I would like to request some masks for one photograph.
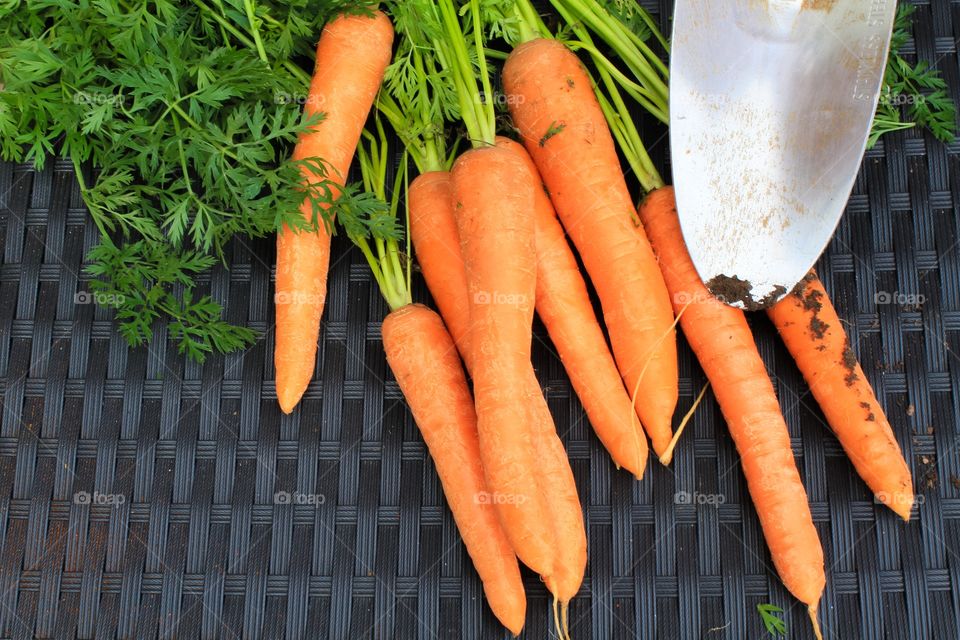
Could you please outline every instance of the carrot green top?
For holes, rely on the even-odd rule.
[[[375,132],[365,129],[356,151],[361,170],[363,192],[360,196],[368,199],[366,208],[356,210],[349,208],[338,211],[337,221],[343,228],[349,238],[360,250],[366,259],[380,290],[392,311],[412,303],[411,290],[411,253],[409,235],[404,231],[409,228],[408,220],[402,225],[398,222],[399,194],[403,191],[400,186],[407,178],[407,157],[406,152],[395,177],[388,198],[387,187],[387,172],[392,158],[382,122],[376,117]],[[400,250],[400,243],[405,241],[404,251]]]
[[[402,36],[393,62],[387,70],[384,87],[378,100],[378,108],[397,132],[420,173],[449,170],[456,153],[456,145],[448,149],[445,133],[445,121],[459,119],[459,102],[451,81],[443,51],[441,16],[435,7],[422,7],[422,3],[397,0],[391,7],[397,32]]]
[[[462,4],[451,0],[395,0],[391,5],[399,29],[411,42],[411,48],[419,52],[427,66],[435,75],[431,79],[434,95],[443,118],[462,120],[473,147],[493,146],[496,134],[496,118],[492,87],[486,57],[482,15],[483,7],[481,0],[471,0]],[[422,87],[425,81],[422,77],[419,82]]]
[[[589,53],[597,66],[608,70],[617,76],[624,90],[648,111],[663,123],[668,125],[668,67],[647,42],[653,37],[666,54],[670,48],[650,14],[636,3],[611,0],[550,0],[567,24],[573,28],[580,42],[571,41],[566,44],[575,49],[584,49]],[[597,49],[589,37],[582,37],[587,31],[591,32],[616,55],[634,79],[616,70],[608,58]]]

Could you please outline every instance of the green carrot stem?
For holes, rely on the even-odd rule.
[[[604,70],[612,76],[620,87],[630,95],[638,104],[664,124],[669,124],[669,114],[659,102],[659,96],[653,94],[650,90],[631,79],[618,68],[592,44],[579,41],[570,41],[565,43],[572,49],[587,51],[599,68]]]
[[[647,89],[657,112],[653,114],[660,119],[669,109],[668,68],[646,43],[615,17],[611,15],[594,0],[551,0],[551,3],[564,19],[578,34],[584,32],[584,27],[589,28],[608,45],[636,78],[638,82]],[[654,33],[659,33],[650,17],[645,15],[644,20]],[[594,58],[599,66],[602,62]]]
[[[409,199],[409,176],[407,158],[409,157],[405,150],[402,161],[404,182],[404,201],[405,220],[404,229],[408,231],[405,235],[406,260],[405,263],[406,281],[406,285],[405,289],[408,293],[412,291],[412,253],[410,228]]]
[[[411,304],[410,272],[411,268],[409,247],[405,255],[401,255],[397,238],[382,236],[375,226],[368,231],[370,241],[366,236],[355,233],[350,234],[350,239],[362,252],[384,298],[392,310]],[[390,217],[395,220],[399,210],[400,185],[406,180],[406,153],[400,169],[394,178],[388,201],[387,194],[387,173],[391,157],[386,134],[381,118],[375,118],[375,133],[365,129],[357,149],[357,156],[361,171],[361,179],[364,189],[386,203]],[[409,244],[408,218],[404,231]]]
[[[452,0],[439,0],[437,4],[444,29],[444,46],[436,49],[437,56],[442,66],[451,72],[459,102],[462,120],[474,147],[494,145],[496,132],[496,116],[484,49],[483,35],[480,23],[480,6],[478,0],[472,0],[468,7],[470,23],[474,27],[473,42],[479,71],[475,72],[473,62],[465,34],[460,22],[458,12]],[[449,59],[443,56],[444,50],[450,54]],[[480,88],[477,83],[479,73]]]
[[[631,168],[637,176],[645,193],[663,187],[664,183],[638,136],[632,136],[628,128],[624,125],[623,118],[611,104],[610,100],[599,90],[597,96],[612,133]]]
[[[192,0],[199,9],[207,14],[219,24],[220,28],[228,32],[240,43],[250,48],[256,49],[256,43],[243,33],[220,12],[218,12],[201,0]],[[309,74],[290,60],[284,60],[280,65],[285,69],[295,78],[308,87],[312,79]]]
[[[470,12],[473,20],[473,26],[474,44],[478,59],[479,74],[483,93],[480,97],[480,107],[483,111],[484,123],[487,127],[484,142],[491,144],[495,141],[496,131],[495,121],[496,117],[493,92],[487,67],[483,35],[483,26],[481,22],[479,0],[472,0]]]
[[[254,4],[254,0],[244,0],[244,8],[249,24],[249,29],[254,39],[255,46],[259,57],[264,62],[270,64],[268,60],[260,34],[258,25],[259,21],[256,15],[256,9]]]
[[[537,38],[553,38],[553,35],[540,16],[536,8],[530,0],[515,0],[513,9],[518,21],[518,27],[520,31],[520,40],[515,45]]]

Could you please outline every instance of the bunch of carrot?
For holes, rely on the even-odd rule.
[[[663,186],[632,123],[621,90],[661,121],[668,110],[667,70],[642,39],[604,9],[599,0],[552,0],[552,4],[568,22],[577,39],[575,45],[590,53],[602,81],[594,84],[596,101],[583,94],[593,118],[565,123],[572,129],[593,132],[598,113],[602,112],[619,146],[647,192],[639,208],[641,229],[652,243],[681,327],[710,381],[741,458],[743,470],[777,570],[790,592],[807,605],[815,633],[820,634],[816,613],[825,583],[822,551],[803,486],[791,452],[788,432],[774,391],[743,313],[714,299],[701,282],[684,245],[671,188]],[[816,275],[810,274],[793,293],[768,311],[844,448],[876,496],[906,520],[914,501],[910,473],[871,386],[857,363],[837,315]],[[539,40],[537,46],[554,57],[529,73],[544,101],[558,99],[559,91],[542,78],[565,58],[572,72],[574,56],[560,44]],[[594,46],[591,31],[623,61],[627,71],[622,73]],[[513,115],[521,130],[525,101],[512,100]],[[528,2],[520,0],[528,17],[535,16]],[[536,137],[535,121],[530,121],[529,140]],[[607,134],[601,146],[613,146]],[[646,24],[656,33],[652,21],[645,17]]]
[[[385,204],[383,218],[337,222],[363,252],[391,310],[382,327],[387,358],[434,459],[449,504],[495,615],[516,635],[521,631],[526,607],[517,559],[539,574],[553,596],[557,635],[569,637],[568,604],[581,586],[587,555],[584,521],[572,470],[530,361],[533,312],[542,318],[594,429],[616,465],[641,478],[647,463],[647,436],[662,464],[669,464],[686,420],[672,428],[679,393],[675,327],[679,323],[707,376],[730,429],[777,570],[789,590],[806,605],[819,636],[816,614],[825,581],[822,551],[776,395],[743,313],[714,299],[699,280],[683,242],[672,193],[657,172],[627,111],[630,99],[664,122],[668,108],[666,68],[644,42],[594,0],[553,0],[576,39],[566,43],[551,36],[528,0],[494,3],[414,0],[389,4],[401,39],[392,64],[393,28],[384,13],[339,17],[326,26],[317,49],[317,65],[306,110],[323,109],[326,118],[298,144],[295,154],[323,157],[344,178],[373,104],[378,110],[375,133],[364,132],[359,154],[365,189]],[[913,500],[910,474],[889,425],[820,282],[813,273],[769,312],[854,466],[879,499],[907,520]],[[276,359],[278,400],[284,412],[292,411],[312,377],[329,254],[329,230],[297,234],[285,229],[278,236]],[[502,69],[505,100],[522,144],[499,136],[484,35],[492,19],[513,47]],[[404,171],[386,193],[387,150],[381,117],[400,138],[419,175],[409,182]],[[399,248],[405,229],[440,315],[411,301],[409,250]],[[646,193],[638,209],[631,199],[617,153],[618,145]],[[572,240],[599,297],[609,347],[567,236]],[[472,148],[460,154],[447,146],[446,126],[460,122]],[[601,53],[590,33],[599,36],[624,62],[624,71]],[[590,53],[597,75],[593,78],[570,47]],[[401,184],[405,184],[407,224],[397,224]]]
[[[586,564],[586,536],[580,504],[571,468],[531,364],[532,323],[538,283],[535,205],[542,187],[520,148],[497,144],[493,104],[483,101],[480,93],[491,94],[484,57],[477,2],[469,6],[463,23],[452,0],[431,3],[409,3],[415,22],[449,54],[437,62],[449,76],[460,119],[467,130],[472,148],[459,156],[450,168],[446,191],[437,198],[411,197],[410,210],[414,241],[420,257],[444,250],[443,266],[453,280],[446,289],[430,284],[437,297],[456,298],[440,305],[459,310],[446,314],[460,335],[456,336],[473,381],[481,462],[502,527],[521,562],[540,574],[554,598],[558,634],[564,634],[567,605],[581,584]],[[438,221],[432,230],[446,229],[446,236],[422,233],[422,221],[428,217]],[[436,280],[436,270],[424,269],[428,282]],[[472,57],[479,58],[479,71],[473,70]]]

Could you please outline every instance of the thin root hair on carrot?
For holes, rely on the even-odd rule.
[[[659,346],[665,339],[671,335],[690,303],[688,303],[676,316],[666,331],[664,331],[650,349],[646,359],[631,393],[631,407],[635,407],[639,390],[640,384],[653,357]],[[639,420],[634,410],[632,419]]]
[[[808,614],[810,618],[813,628],[814,633],[817,640],[823,640],[823,638],[820,627],[817,617],[817,611],[818,607],[816,603],[808,606]]]
[[[565,637],[561,625],[558,596],[553,595],[552,604],[552,613],[554,621],[554,630],[559,640],[563,640]]]
[[[704,385],[691,406],[682,419],[670,443],[664,453],[660,458],[661,463],[666,466],[671,463],[673,454],[677,443],[687,424],[690,420],[701,402],[710,384],[708,380]]]

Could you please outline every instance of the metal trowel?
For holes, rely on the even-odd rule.
[[[896,6],[896,0],[676,0],[670,71],[670,120],[673,179],[681,227],[694,264],[710,290],[730,305],[751,309],[768,307],[792,289],[814,264],[831,237],[849,198],[866,146],[883,79]]]

